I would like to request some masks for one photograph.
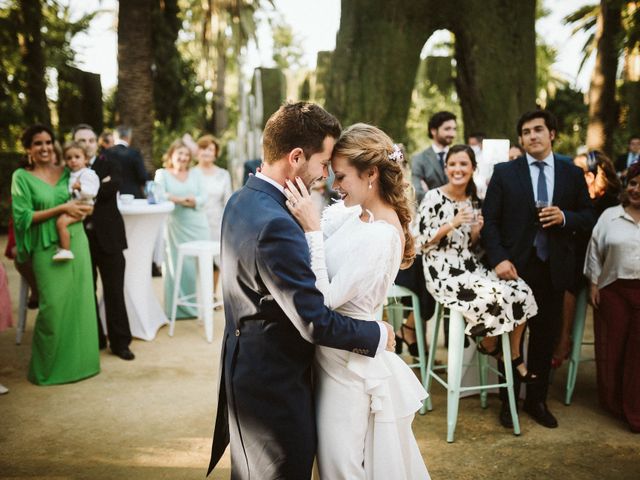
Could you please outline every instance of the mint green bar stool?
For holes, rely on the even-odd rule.
[[[487,385],[487,370],[493,370],[497,375],[502,376],[498,370],[489,365],[487,358],[483,355],[478,354],[478,366],[480,374],[480,385],[461,387],[465,337],[465,323],[462,313],[455,311],[445,313],[445,309],[439,302],[436,307],[433,332],[427,365],[427,382],[426,389],[430,393],[431,380],[434,379],[447,389],[447,442],[452,443],[454,439],[460,396],[461,392],[479,390],[481,395],[481,407],[486,408],[488,390],[501,387],[507,387],[511,417],[513,422],[513,431],[515,435],[520,435],[520,428],[513,385],[513,374],[511,361],[504,362],[505,368],[504,382]],[[448,316],[449,320],[449,340],[447,365],[434,366],[437,341],[440,327],[443,320]],[[507,359],[511,358],[509,334],[504,332],[501,336],[503,356]],[[430,395],[425,402],[428,411],[433,411],[433,408]],[[446,381],[436,372],[445,370],[447,374]]]
[[[578,368],[581,362],[589,361],[593,361],[594,357],[582,357],[582,345],[593,345],[593,342],[583,342],[584,332],[588,301],[588,289],[585,287],[580,290],[576,298],[576,308],[572,330],[572,346],[569,360],[565,396],[565,405],[570,405],[574,391],[578,372]]]
[[[418,350],[418,361],[407,365],[411,368],[419,369],[422,383],[427,391],[427,379],[426,370],[427,360],[425,342],[424,323],[421,318],[419,299],[415,293],[405,287],[392,284],[387,293],[387,304],[385,309],[388,322],[392,325],[395,332],[404,323],[405,313],[413,311],[415,320],[415,327]],[[411,306],[405,306],[402,302],[403,298],[411,298]],[[426,412],[426,406],[424,401],[419,413],[423,416]]]

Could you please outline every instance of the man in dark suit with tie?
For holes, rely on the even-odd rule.
[[[575,257],[573,236],[576,231],[589,232],[595,221],[582,171],[568,162],[558,159],[551,149],[557,130],[556,118],[545,109],[525,113],[520,119],[517,126],[520,143],[527,154],[517,159],[496,165],[483,205],[484,226],[482,232],[482,239],[490,265],[501,279],[523,278],[532,289],[538,306],[538,314],[527,322],[529,330],[528,369],[538,376],[538,382],[528,385],[524,409],[540,424],[549,428],[557,427],[557,421],[548,408],[546,402],[552,353],[561,325],[561,313],[563,292],[572,285]],[[503,403],[499,421],[508,427],[511,422],[506,397],[502,391]],[[536,202],[546,202],[548,206],[537,213]]]
[[[104,333],[97,306],[99,345],[101,349],[106,347],[108,338],[111,351],[123,360],[132,360],[136,357],[128,348],[132,340],[124,296],[124,283],[125,261],[123,250],[127,248],[126,238],[123,220],[117,206],[117,194],[121,181],[120,166],[103,155],[97,156],[97,138],[92,126],[85,124],[80,124],[73,128],[72,137],[84,147],[90,162],[90,166],[97,174],[101,183],[95,201],[93,214],[86,219],[84,223],[89,243],[92,260],[94,283],[94,288],[96,287],[98,270],[102,281],[106,315],[107,335]]]
[[[122,180],[119,190],[121,194],[132,194],[136,198],[144,198],[143,191],[145,183],[148,179],[148,174],[145,168],[142,156],[139,150],[135,149],[130,146],[132,135],[132,129],[127,126],[118,126],[115,131],[115,145],[104,152],[106,157],[113,162],[117,163],[120,167]]]
[[[444,171],[444,159],[449,148],[456,136],[457,128],[456,117],[452,112],[442,111],[433,115],[428,123],[428,135],[433,141],[430,147],[415,155],[411,158],[412,178],[412,183],[415,189],[417,202],[420,203],[426,192],[431,189],[439,187],[447,183],[448,181]]]
[[[391,325],[381,322],[354,320],[325,308],[323,295],[315,288],[315,277],[310,267],[309,251],[303,230],[287,210],[283,188],[287,179],[301,178],[308,188],[316,181],[327,177],[333,146],[341,131],[337,119],[315,104],[300,102],[284,105],[270,117],[264,129],[262,170],[249,178],[246,185],[231,197],[225,208],[222,225],[221,256],[226,324],[223,341],[217,414],[209,472],[215,467],[230,442],[231,449],[231,479],[309,479],[316,448],[315,414],[311,382],[315,345],[322,345],[372,357],[381,351],[393,349],[394,337]]]
[[[632,135],[629,139],[627,152],[618,156],[615,166],[617,172],[622,174],[634,163],[640,160],[640,136],[636,135]]]

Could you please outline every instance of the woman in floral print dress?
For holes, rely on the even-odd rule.
[[[537,314],[537,306],[531,290],[523,280],[502,280],[492,271],[485,268],[474,250],[478,242],[483,221],[478,209],[472,209],[472,201],[477,201],[473,173],[477,165],[473,150],[465,145],[457,145],[449,149],[445,163],[445,170],[450,183],[427,192],[419,208],[419,234],[417,241],[423,252],[423,264],[427,288],[437,301],[445,307],[461,312],[467,323],[466,334],[486,335],[478,349],[483,353],[499,357],[498,337],[503,333],[510,332],[513,365],[523,382],[535,382],[536,376],[527,370],[520,356],[520,344],[527,320]]]

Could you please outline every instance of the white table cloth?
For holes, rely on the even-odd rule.
[[[126,262],[124,286],[126,307],[132,336],[138,338],[146,340],[153,340],[159,328],[163,325],[169,323],[164,311],[153,290],[151,268],[154,243],[167,217],[176,206],[170,201],[154,204],[148,204],[146,199],[136,199],[127,204],[117,203],[124,220],[128,247],[124,252]]]

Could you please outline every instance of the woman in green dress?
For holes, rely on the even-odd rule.
[[[202,175],[196,170],[190,168],[192,161],[191,150],[180,140],[176,140],[170,147],[164,157],[164,168],[157,170],[155,176],[155,182],[161,184],[169,200],[174,202],[176,206],[169,218],[166,225],[165,243],[166,247],[164,266],[164,301],[166,315],[170,316],[172,312],[176,265],[179,245],[186,242],[211,239],[210,229],[204,207],[207,199],[207,195],[203,182]],[[181,275],[179,295],[184,296],[195,294],[196,290],[196,266],[194,258],[185,258]],[[179,306],[175,318],[193,318],[198,316],[197,309],[193,307]]]
[[[33,333],[32,352],[28,376],[30,381],[39,385],[59,384],[77,381],[100,373],[97,325],[90,254],[82,222],[73,223],[69,228],[71,236],[71,249],[75,256],[73,262],[54,262],[52,258],[58,243],[56,220],[59,215],[64,213],[80,218],[91,212],[91,207],[68,199],[69,169],[54,164],[53,133],[47,126],[36,125],[27,129],[22,136],[22,143],[28,155],[29,166],[15,171],[12,177],[12,207],[17,247],[17,259],[21,262],[31,259],[39,292],[39,309]]]

